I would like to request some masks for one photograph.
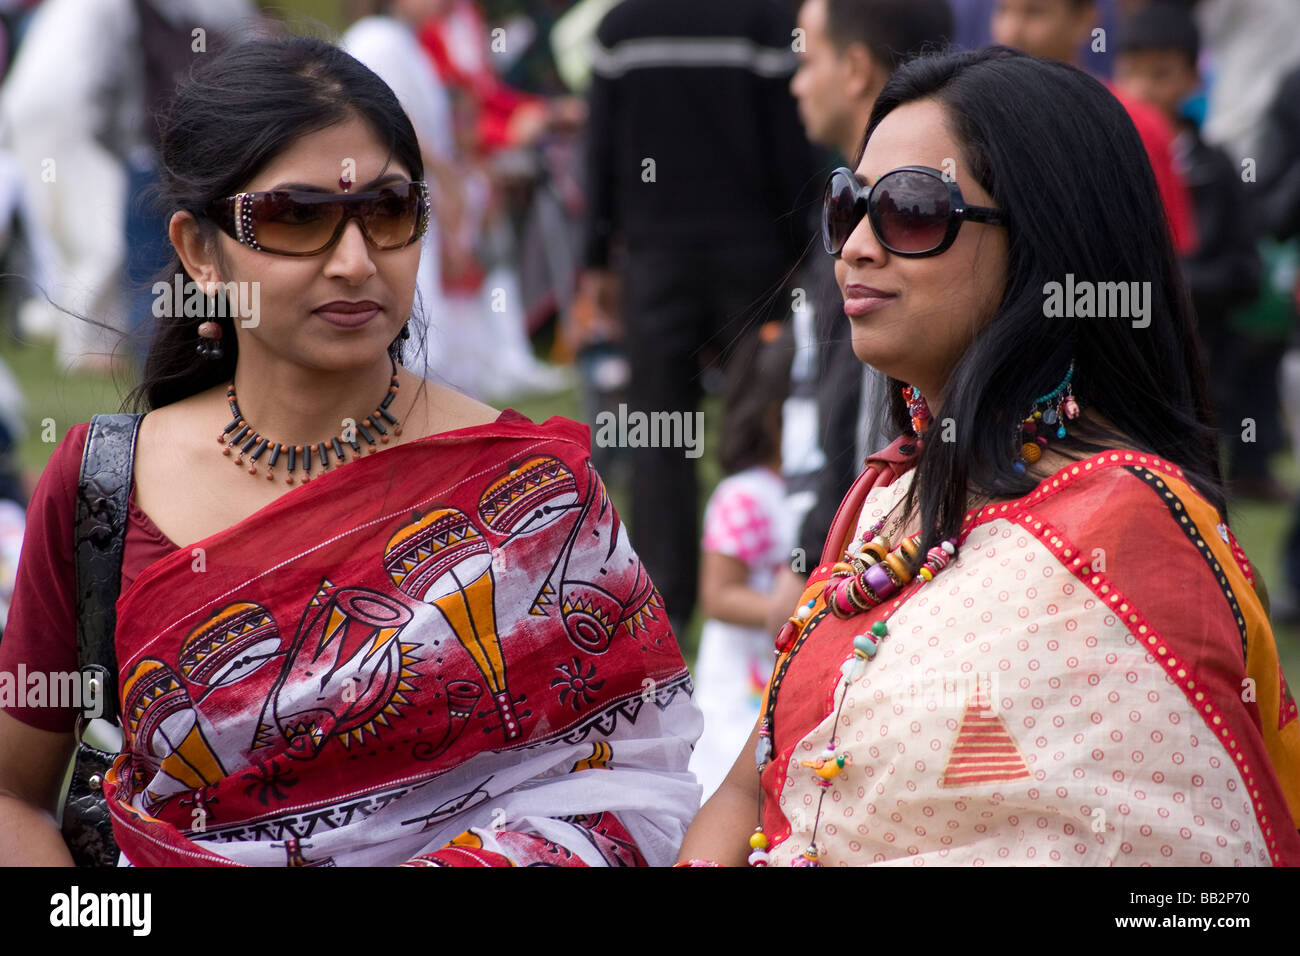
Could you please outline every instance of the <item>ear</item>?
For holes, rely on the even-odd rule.
[[[863,43],[850,43],[841,55],[841,62],[844,78],[844,91],[847,97],[857,101],[870,97],[873,101],[876,90],[883,86],[884,79],[880,65]]]
[[[170,239],[187,274],[204,289],[206,294],[211,294],[211,284],[222,282],[215,255],[215,248],[210,248],[201,233],[197,222],[189,212],[179,210],[171,218],[168,229]]]

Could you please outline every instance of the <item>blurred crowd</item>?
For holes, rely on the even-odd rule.
[[[882,381],[853,356],[834,274],[819,237],[822,186],[832,168],[854,164],[875,98],[901,62],[925,51],[1000,43],[1093,72],[1125,105],[1146,146],[1195,308],[1224,438],[1226,474],[1233,497],[1285,503],[1290,494],[1272,470],[1280,451],[1300,448],[1300,9],[1290,0],[361,0],[350,3],[340,43],[392,86],[418,133],[437,216],[420,260],[417,305],[424,328],[406,365],[477,397],[499,402],[576,387],[588,425],[605,409],[694,414],[708,392],[721,401],[716,450],[725,478],[701,503],[696,462],[679,448],[593,448],[598,468],[630,485],[632,537],[680,634],[698,609],[706,619],[696,671],[708,731],[695,756],[707,796],[746,737],[770,666],[770,634],[817,558],[835,510],[867,454],[887,444]],[[130,370],[143,361],[152,319],[152,285],[167,262],[166,214],[154,200],[157,116],[175,82],[195,61],[268,26],[253,0],[0,0],[0,335],[53,340],[58,363],[68,371]],[[11,453],[24,428],[21,393],[0,365],[0,500],[0,595],[0,621],[21,535],[23,494]],[[1293,522],[1275,614],[1295,615],[1300,586],[1300,524]]]

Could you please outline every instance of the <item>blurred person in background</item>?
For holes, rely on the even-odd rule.
[[[792,17],[779,0],[624,0],[601,20],[594,54],[586,164],[588,207],[579,298],[594,304],[595,327],[621,332],[631,368],[628,413],[693,415],[702,396],[701,362],[709,354],[717,355],[722,369],[723,431],[748,384],[763,306],[779,299],[793,267],[812,238],[796,201],[812,181],[811,153],[787,85],[795,67]],[[695,462],[679,447],[637,448],[631,486],[633,528],[641,529],[642,557],[662,592],[670,618],[681,629],[694,610],[698,579],[698,495]],[[616,242],[624,255],[621,317],[612,310],[620,289],[614,259]]]
[[[755,357],[751,385],[733,412],[721,441],[720,458],[725,476],[711,494],[704,514],[699,594],[704,620],[694,674],[697,701],[704,718],[704,730],[689,762],[707,800],[722,781],[757,720],[760,700],[773,668],[772,634],[766,626],[776,600],[772,591],[780,571],[787,567],[795,531],[781,474],[781,407],[789,387],[793,343],[778,323],[768,323],[760,333],[764,341]]]
[[[1261,265],[1240,169],[1223,150],[1205,143],[1195,122],[1186,115],[1186,107],[1202,85],[1197,65],[1201,47],[1196,23],[1185,4],[1158,2],[1143,6],[1121,23],[1114,85],[1126,95],[1157,108],[1175,130],[1174,157],[1191,193],[1198,241],[1195,251],[1181,260],[1194,307],[1205,360],[1217,370],[1210,380],[1222,432],[1232,452],[1232,492],[1256,495],[1269,481],[1267,455],[1264,442],[1241,443],[1241,419],[1264,414],[1261,405],[1276,406],[1277,363],[1281,352],[1276,341],[1256,336],[1235,321],[1232,312],[1254,300],[1259,292]]]
[[[784,450],[787,482],[799,527],[795,543],[806,560],[789,563],[779,578],[776,616],[802,593],[809,563],[816,560],[839,504],[862,467],[866,456],[886,446],[883,415],[887,399],[884,378],[856,359],[849,345],[851,328],[834,274],[833,260],[814,251],[802,265],[799,282],[807,297],[793,316],[796,350],[791,397],[786,406]],[[797,20],[804,43],[791,87],[807,137],[825,150],[820,180],[856,153],[878,93],[901,63],[923,51],[941,51],[953,33],[953,19],[946,0],[805,0]],[[820,231],[820,208],[813,203],[810,229]],[[781,622],[771,622],[773,634]]]
[[[1290,433],[1292,454],[1300,454],[1300,337],[1295,318],[1300,309],[1300,270],[1296,268],[1297,248],[1300,244],[1300,66],[1285,75],[1265,119],[1258,143],[1257,181],[1250,187],[1257,224],[1275,263],[1266,278],[1266,294],[1277,298],[1279,309],[1285,301],[1291,315],[1289,346],[1281,361],[1279,389]],[[1291,508],[1290,529],[1284,546],[1283,585],[1273,597],[1273,617],[1295,623],[1300,620],[1300,497]]]
[[[1270,107],[1276,100],[1283,77],[1300,63],[1300,31],[1297,27],[1297,5],[1295,0],[1186,0],[1196,18],[1204,50],[1208,53],[1210,86],[1202,132],[1205,141],[1221,147],[1236,161],[1257,156]]]
[[[948,0],[954,17],[954,46],[960,49],[977,50],[991,43],[991,19],[999,0]],[[1082,67],[1095,76],[1110,78],[1112,71],[1112,58],[1107,51],[1095,51],[1086,42],[1077,52]],[[1115,25],[1120,8],[1132,5],[1135,0],[1097,0],[1098,21],[1096,25],[1110,32]],[[1057,12],[1050,0],[1043,0],[1030,8],[1029,13],[1035,18],[1050,18]]]
[[[497,69],[514,56],[505,27],[490,31],[479,7],[473,0],[439,0],[418,28],[419,42],[451,96],[454,137],[453,167],[462,195],[456,221],[443,236],[442,283],[446,353],[438,364],[458,387],[482,397],[554,392],[570,385],[570,374],[536,358],[531,349],[519,271],[520,250],[510,217],[507,192],[533,162],[529,155],[547,135],[559,131],[575,132],[585,120],[586,105],[575,96],[547,97],[517,91],[502,81]]]
[[[992,41],[1030,54],[1084,67],[1080,51],[1088,44],[1109,51],[1109,34],[1100,32],[1096,0],[997,0],[991,22]],[[1167,120],[1154,108],[1108,86],[1129,114],[1141,137],[1154,173],[1177,253],[1188,255],[1196,248],[1195,226],[1186,186],[1173,166],[1172,152],[1173,132]]]
[[[129,206],[148,180],[155,132],[153,116],[168,83],[174,84],[173,68],[188,63],[208,39],[191,35],[192,25],[230,26],[256,12],[249,0],[44,0],[33,16],[0,94],[0,116],[5,144],[19,164],[30,204],[52,242],[54,287],[46,290],[53,301],[125,333],[144,320],[123,281],[124,268],[141,275],[130,255],[144,223],[134,223],[128,242]],[[27,334],[56,336],[58,361],[64,368],[106,371],[125,364],[124,356],[113,357],[117,343],[108,329],[67,316],[38,295],[22,305],[18,325]],[[151,248],[139,245],[146,271],[158,261],[150,254],[162,236],[153,235]],[[171,28],[173,40],[154,44]]]

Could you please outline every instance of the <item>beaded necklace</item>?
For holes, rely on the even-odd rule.
[[[916,569],[921,533],[906,538],[892,551],[889,536],[881,533],[888,515],[877,521],[862,537],[854,539],[842,560],[836,564],[819,597],[800,604],[777,637],[778,663],[773,673],[762,718],[755,758],[760,779],[759,823],[750,838],[750,866],[768,865],[768,840],[762,828],[762,774],[772,756],[774,717],[780,686],[796,651],[828,613],[845,620],[883,603],[915,581],[919,589],[950,563],[957,550],[957,540],[951,538],[927,552],[925,563]],[[850,684],[859,678],[888,631],[886,621],[905,599],[901,596],[882,618],[873,623],[870,632],[854,636],[851,655],[841,666],[845,687],[835,711],[832,735],[825,750],[814,760],[800,762],[815,773],[821,791],[809,846],[793,864],[799,866],[820,866],[815,842],[824,796],[842,770],[851,762],[848,753],[836,753],[839,718]],[[820,611],[814,611],[820,599],[823,605]],[[893,530],[901,523],[901,515]]]
[[[368,443],[368,454],[378,451],[374,430],[381,445],[389,442],[388,430],[382,422],[387,420],[395,435],[401,436],[402,428],[398,419],[388,410],[400,387],[395,363],[391,358],[392,372],[387,393],[371,415],[326,441],[313,444],[298,445],[278,443],[265,437],[248,423],[239,407],[233,380],[227,385],[227,399],[233,418],[217,438],[218,443],[224,446],[222,454],[233,459],[237,466],[243,467],[245,454],[249,462],[247,470],[250,475],[257,475],[258,460],[264,452],[270,451],[265,470],[265,478],[271,481],[275,479],[274,469],[283,454],[286,458],[285,483],[292,486],[295,482],[294,471],[300,467],[302,484],[311,480],[312,457],[315,451],[322,472],[329,470],[331,450],[338,465],[346,463],[344,445],[350,446],[353,453],[352,461],[358,460],[362,453],[356,434]]]

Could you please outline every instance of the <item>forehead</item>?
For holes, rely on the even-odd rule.
[[[1116,57],[1116,64],[1130,69],[1171,69],[1181,67],[1192,69],[1187,53],[1173,48],[1147,48],[1143,49],[1119,52]]]
[[[919,100],[896,108],[882,120],[873,133],[856,172],[868,182],[874,182],[877,177],[900,166],[919,165],[941,169],[949,167],[945,160],[960,163],[961,147],[948,128],[946,108],[932,100]]]
[[[390,172],[410,174],[395,157],[389,162],[388,149],[366,122],[357,117],[350,117],[345,121],[300,136],[274,157],[243,189],[250,192],[273,188],[283,182],[292,182],[319,186],[330,191],[337,191],[339,181],[345,170],[355,170],[353,181],[364,184]]]

